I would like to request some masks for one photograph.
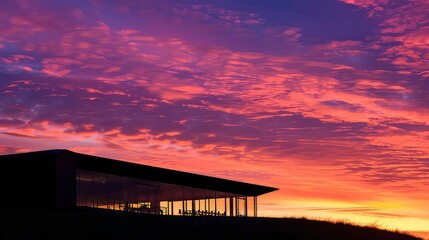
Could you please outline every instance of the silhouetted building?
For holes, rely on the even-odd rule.
[[[270,187],[235,181],[195,174],[144,165],[77,153],[67,150],[47,150],[43,151],[4,155],[0,156],[1,171],[0,176],[0,185],[2,193],[0,200],[0,208],[16,207],[21,208],[73,208],[78,207],[97,208],[154,214],[177,215],[244,216],[257,216],[257,197],[279,189]]]

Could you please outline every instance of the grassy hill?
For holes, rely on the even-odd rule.
[[[366,227],[343,223],[336,223],[295,218],[253,218],[231,217],[189,217],[149,215],[88,209],[72,210],[47,210],[43,211],[37,210],[14,210],[9,209],[1,211],[2,224],[0,228],[0,239],[59,239],[63,240],[108,239],[145,239],[149,236],[154,236],[158,239],[255,239],[326,240],[412,240],[422,239],[402,233],[389,231],[370,227]]]

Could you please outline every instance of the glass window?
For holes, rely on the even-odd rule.
[[[231,212],[236,216],[246,216],[249,206],[253,214],[253,208],[251,204],[247,204],[247,197],[240,195],[195,188],[146,180],[113,175],[83,170],[77,170],[77,205],[81,207],[86,207],[135,212],[151,214],[176,215],[193,216],[229,216]],[[231,205],[231,199],[234,199],[233,204]],[[231,206],[233,211],[229,211]]]

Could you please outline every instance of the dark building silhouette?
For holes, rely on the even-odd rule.
[[[164,215],[221,216],[257,216],[257,197],[279,189],[270,187],[189,173],[88,155],[65,150],[47,150],[43,151],[4,155],[0,156],[1,171],[0,176],[0,185],[3,196],[0,200],[0,208],[27,208],[31,209],[56,208],[94,208]]]

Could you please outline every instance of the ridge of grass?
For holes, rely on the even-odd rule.
[[[327,217],[318,217],[312,218],[305,216],[300,216],[292,215],[286,216],[276,217],[273,216],[268,218],[281,218],[298,219],[302,219],[312,221],[329,222],[335,224],[343,225],[347,225],[365,228],[372,228],[396,233],[412,235],[409,231],[406,231],[398,229],[391,228],[376,221],[371,223],[366,223],[364,222],[360,223],[351,221],[350,219],[342,218],[335,219]]]
[[[250,240],[255,239],[294,240],[422,240],[422,238],[415,237],[406,233],[380,229],[376,226],[360,226],[345,220],[328,221],[307,219],[303,217],[287,217],[283,218],[265,217],[231,217],[197,216],[178,216],[154,215],[94,209],[30,210],[13,209],[1,210],[4,224],[0,228],[0,239],[8,240],[33,239],[55,239],[68,240],[105,239],[109,240],[130,239],[144,239],[150,236],[154,236],[158,239],[201,239],[205,240],[216,239],[243,239]]]

